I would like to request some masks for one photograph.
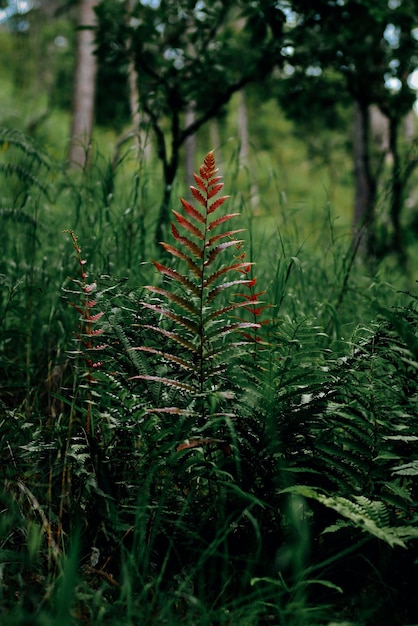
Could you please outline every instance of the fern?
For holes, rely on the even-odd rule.
[[[250,307],[254,319],[260,311],[258,299],[253,295],[235,303],[226,297],[231,290],[255,285],[255,280],[246,277],[251,266],[242,255],[228,260],[226,256],[229,250],[237,250],[243,241],[235,238],[242,229],[225,230],[221,228],[236,217],[237,213],[217,214],[229,196],[220,195],[223,185],[215,164],[214,153],[209,152],[198,174],[194,174],[196,185],[190,188],[197,207],[181,197],[182,212],[173,211],[175,219],[171,226],[174,244],[161,242],[164,252],[177,260],[177,268],[154,261],[155,267],[163,279],[161,286],[145,286],[151,297],[142,301],[140,305],[155,316],[155,323],[141,325],[148,335],[154,334],[160,338],[155,345],[140,345],[134,349],[150,355],[156,362],[156,373],[150,374],[138,373],[133,379],[146,381],[153,385],[160,383],[164,389],[171,387],[176,390],[178,406],[151,406],[149,410],[156,411],[193,413],[201,427],[206,423],[211,413],[209,397],[223,399],[229,395],[231,371],[228,366],[232,357],[248,349],[251,338],[242,334],[261,327],[257,320],[247,321],[233,317],[235,311]]]
[[[397,546],[406,548],[406,541],[413,539],[418,539],[418,529],[411,526],[390,526],[390,515],[385,503],[378,500],[372,500],[364,496],[355,496],[351,499],[340,496],[329,496],[305,486],[295,486],[282,491],[313,499],[334,511],[340,515],[351,525],[387,543],[392,547]],[[344,523],[326,527],[322,532],[334,532],[344,527]]]

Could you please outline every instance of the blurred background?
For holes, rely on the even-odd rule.
[[[271,229],[273,221],[286,230],[286,217],[297,212],[301,238],[322,225],[324,214],[331,207],[342,230],[352,229],[355,237],[363,228],[362,247],[378,259],[395,252],[398,261],[404,264],[418,235],[416,147],[418,69],[418,10],[414,0],[354,0],[236,1],[80,0],[0,0],[0,125],[6,129],[21,129],[67,171],[103,166],[128,177],[142,168],[142,183],[147,170],[152,185],[146,213],[152,213],[157,239],[167,221],[173,186],[184,186],[208,149],[216,148],[218,163],[227,164],[250,212],[257,217],[257,227]],[[12,157],[3,144],[2,167]]]

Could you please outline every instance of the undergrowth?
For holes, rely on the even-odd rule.
[[[65,286],[45,319],[34,306],[41,247],[37,234],[52,191],[27,175],[23,193],[17,168],[8,168],[14,211],[25,216],[37,209],[29,231],[34,253],[29,284],[9,270],[13,238],[5,236],[0,323],[3,377],[0,402],[1,506],[0,528],[1,624],[87,624],[217,624],[299,626],[342,624],[361,626],[402,626],[415,620],[418,609],[414,585],[417,556],[417,376],[418,363],[417,308],[415,296],[403,293],[401,305],[392,308],[370,288],[368,300],[359,291],[355,255],[348,246],[340,263],[336,248],[332,267],[306,267],[302,247],[290,254],[279,236],[265,273],[255,264],[257,249],[243,226],[233,198],[222,194],[223,184],[210,151],[195,178],[190,200],[182,198],[173,213],[170,242],[163,242],[152,264],[141,266],[144,234],[138,187],[131,197],[138,221],[131,224],[128,259],[142,268],[124,277],[116,270],[107,238],[101,242],[98,257],[89,243],[81,207],[105,202],[103,233],[118,232],[112,219],[113,173],[99,187],[88,181],[80,191],[71,183],[59,193],[76,200],[75,225],[82,229],[85,241],[73,230],[67,231],[76,259],[65,253],[55,280]],[[348,323],[351,305],[362,297],[374,315]],[[53,330],[46,358],[39,343]],[[25,313],[28,333],[18,320]],[[44,362],[47,375],[38,374]]]

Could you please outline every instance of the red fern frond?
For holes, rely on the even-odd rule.
[[[184,198],[180,199],[182,211],[175,211],[171,231],[175,244],[162,242],[162,246],[177,264],[175,269],[154,260],[154,265],[163,278],[173,280],[172,288],[165,286],[145,287],[156,298],[141,304],[155,316],[155,323],[142,325],[143,329],[160,336],[156,345],[140,346],[137,350],[161,363],[160,369],[146,374],[142,372],[135,378],[179,389],[182,401],[199,407],[201,426],[208,419],[209,403],[205,399],[208,393],[221,393],[228,376],[229,361],[253,341],[255,333],[260,327],[257,317],[264,306],[258,299],[262,292],[254,293],[255,280],[249,273],[252,267],[245,257],[245,253],[231,254],[230,249],[240,250],[244,240],[235,238],[244,229],[232,229],[228,223],[240,213],[219,211],[230,196],[221,194],[224,186],[222,177],[218,173],[213,152],[208,152],[198,173],[193,174],[195,185],[190,186],[190,192],[197,207]],[[253,316],[250,322],[235,316],[233,312],[245,309]],[[227,294],[237,289],[243,294],[234,302]],[[177,413],[175,406],[166,411]],[[183,414],[183,407],[179,407],[179,414]],[[188,392],[192,396],[185,401]],[[227,223],[227,229],[221,228]]]

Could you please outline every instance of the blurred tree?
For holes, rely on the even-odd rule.
[[[163,226],[168,222],[171,190],[179,164],[180,151],[187,140],[206,122],[212,119],[229,100],[233,94],[249,82],[260,81],[271,72],[280,59],[281,40],[285,18],[280,1],[273,6],[266,0],[249,3],[242,0],[220,0],[192,2],[188,0],[145,0],[129,3],[129,15],[126,15],[127,3],[119,3],[116,9],[113,0],[103,0],[98,9],[100,28],[99,46],[102,63],[118,57],[118,61],[127,71],[129,55],[133,59],[138,77],[138,97],[141,110],[146,117],[154,133],[158,156],[162,163],[164,182],[164,190],[158,219],[157,238],[161,238]],[[126,50],[126,41],[131,42],[131,51]]]
[[[88,159],[93,126],[96,71],[96,57],[94,53],[94,28],[96,24],[96,15],[94,9],[97,4],[98,0],[80,0],[79,7],[79,27],[77,41],[77,60],[75,73],[72,120],[69,153],[69,161],[79,165],[84,168]]]
[[[389,119],[390,137],[390,148],[393,155],[391,210],[394,249],[401,252],[402,248],[400,217],[404,188],[412,167],[403,168],[399,151],[399,134],[400,122],[411,110],[415,95],[409,84],[409,77],[418,64],[418,4],[413,0],[293,0],[289,4],[287,62],[291,75],[286,84],[292,86],[281,101],[293,116],[297,107],[311,118],[317,112],[327,125],[333,126],[337,120],[338,106],[350,97],[354,105],[353,155],[356,186],[355,193],[354,228],[357,236],[362,226],[367,226],[368,249],[373,248],[376,194],[382,163],[381,154],[374,160],[370,138],[370,106],[375,103]]]

